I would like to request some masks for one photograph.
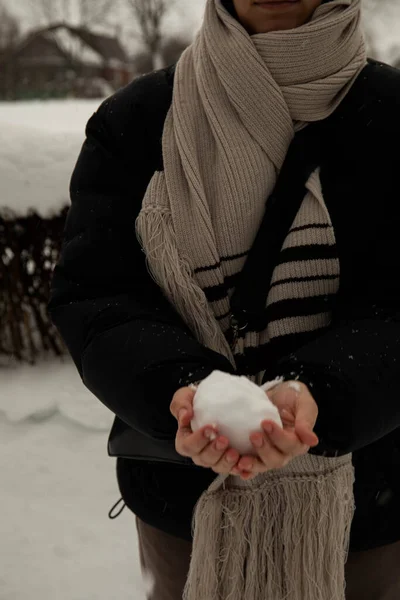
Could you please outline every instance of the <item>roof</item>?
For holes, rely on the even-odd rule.
[[[63,23],[59,23],[48,27],[42,28],[29,32],[21,42],[8,53],[2,57],[4,63],[10,56],[14,56],[20,52],[36,39],[42,37],[49,39],[51,34],[56,34],[63,31],[73,35],[83,41],[88,48],[89,48],[106,62],[113,61],[117,61],[125,63],[129,63],[129,58],[123,47],[117,38],[110,36],[93,32],[84,27],[74,27]],[[56,36],[53,37],[52,42],[65,54],[65,48],[60,47]]]
[[[74,31],[80,38],[103,57],[108,60],[114,59],[123,62],[127,62],[128,58],[127,54],[117,38],[105,35],[102,35],[94,33],[85,28],[78,28]]]

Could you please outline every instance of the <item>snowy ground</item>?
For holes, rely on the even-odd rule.
[[[68,203],[68,195],[69,181],[83,141],[86,122],[97,108],[102,100],[60,100],[60,101],[0,103],[0,208],[7,207],[19,214],[25,214],[32,206],[43,215],[55,212]]]
[[[67,360],[46,362],[34,367],[0,366],[0,600],[107,600],[117,596],[122,600],[143,600],[145,596],[138,562],[136,533],[133,515],[126,510],[116,521],[110,521],[107,516],[110,508],[119,498],[115,474],[115,462],[106,456],[107,434],[113,416],[83,386],[72,364]],[[66,101],[0,103],[0,208],[7,207],[20,214],[33,207],[45,215],[68,203],[69,180],[84,137],[85,124],[101,101]]]
[[[36,367],[2,368],[0,394],[0,596],[1,600],[107,600],[117,596],[122,600],[143,600],[145,595],[139,569],[134,518],[127,510],[114,522],[107,518],[108,510],[119,497],[114,471],[115,462],[106,455],[107,432],[112,416],[81,384],[73,366],[67,360],[63,363],[53,361]]]

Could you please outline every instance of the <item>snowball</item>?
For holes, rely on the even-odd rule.
[[[191,424],[192,430],[196,431],[206,425],[213,425],[217,428],[220,435],[226,436],[229,440],[230,446],[238,450],[241,455],[255,453],[254,448],[251,443],[249,437],[252,432],[262,431],[261,424],[264,420],[272,420],[282,427],[282,422],[277,408],[269,399],[265,391],[244,376],[235,376],[218,371],[214,372],[201,382],[198,387],[193,401],[194,417]]]

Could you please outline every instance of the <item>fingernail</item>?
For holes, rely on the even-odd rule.
[[[235,452],[229,452],[226,457],[227,461],[231,463],[233,463],[235,462],[237,457]],[[235,470],[234,468],[233,471]]]
[[[215,440],[217,436],[215,432],[211,429],[206,429],[204,432],[204,436],[207,440],[208,439],[212,441]]]
[[[253,465],[252,462],[248,461],[249,462],[245,461],[246,462],[240,462],[238,466],[241,471],[244,471],[249,472],[253,469]]]
[[[266,433],[271,434],[273,430],[273,426],[269,423],[263,425],[263,428]]]
[[[181,421],[185,418],[188,412],[186,408],[180,410],[178,416],[178,420]]]
[[[219,451],[226,449],[228,445],[226,442],[227,441],[219,440],[216,443],[216,449]]]
[[[252,438],[252,442],[255,447],[260,448],[263,446],[263,439],[262,435],[257,435]]]

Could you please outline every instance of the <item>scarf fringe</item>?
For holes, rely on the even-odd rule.
[[[188,261],[181,256],[178,251],[171,212],[167,208],[151,205],[141,210],[136,222],[136,231],[139,241],[146,252],[148,270],[153,278],[162,289],[167,298],[181,316],[200,342],[216,352],[228,357],[234,367],[235,362],[229,345],[225,338],[201,288],[195,283]],[[164,177],[160,172],[159,177]]]
[[[345,600],[345,580],[344,567],[349,549],[350,527],[354,512],[353,486],[354,472],[350,455],[334,460],[307,455],[294,460],[287,468],[262,475],[248,484],[232,483],[236,478],[218,478],[216,485],[223,486],[216,491],[211,488],[200,499],[195,509],[193,554],[183,600],[328,600]]]

